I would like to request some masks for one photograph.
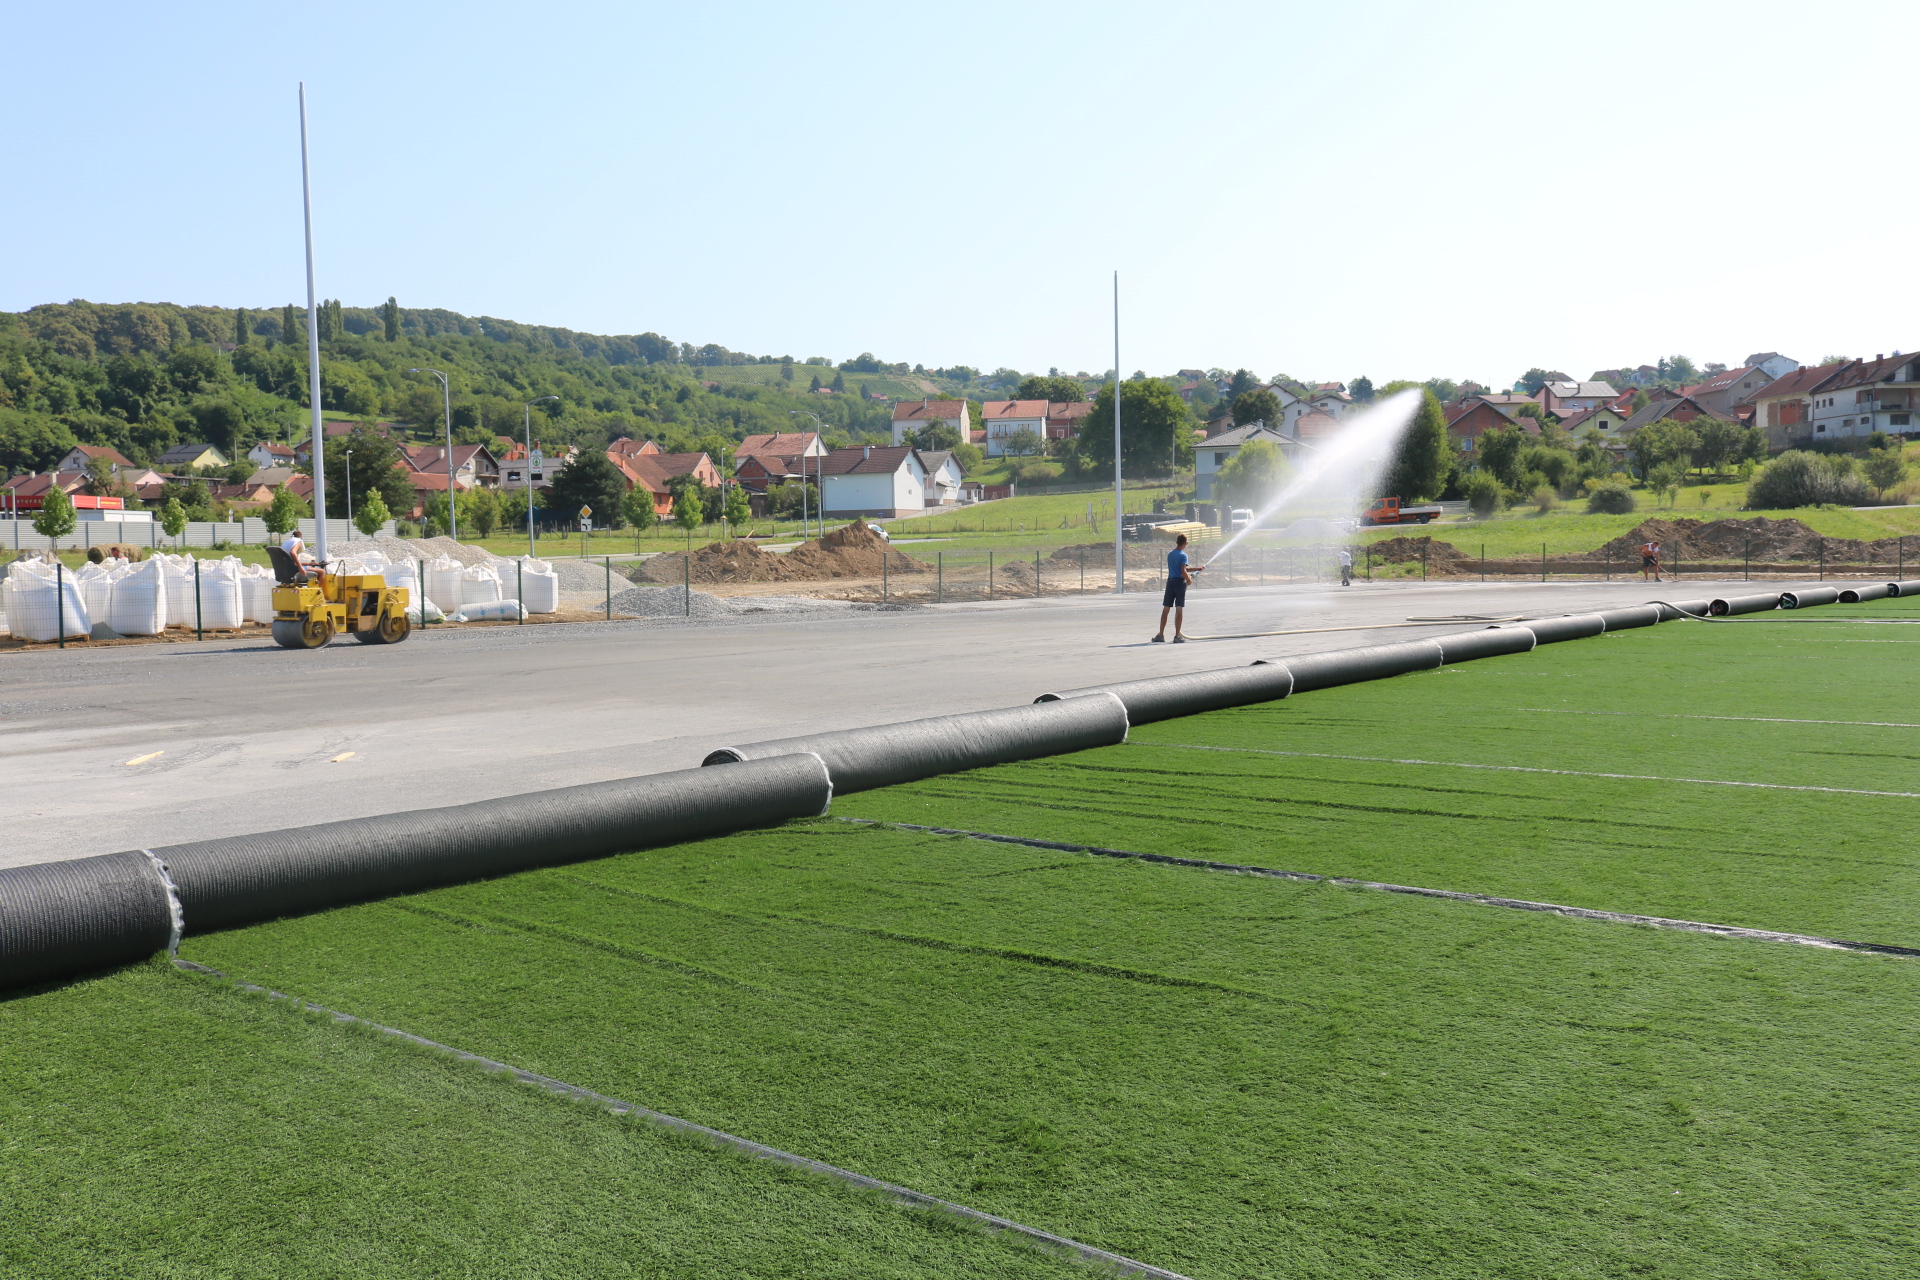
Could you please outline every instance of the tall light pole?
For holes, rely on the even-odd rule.
[[[1124,593],[1124,555],[1121,520],[1122,503],[1121,436],[1121,382],[1119,350],[1118,281],[1117,269],[1114,273],[1113,288],[1114,344],[1113,395],[1115,490],[1114,507],[1114,541],[1116,564],[1116,594]]]
[[[454,499],[454,469],[451,436],[450,389],[447,375],[440,370],[414,368],[407,371],[411,373],[428,372],[439,380],[443,388],[443,403],[445,427],[447,491],[449,510],[449,536],[457,542],[457,511]]]
[[[802,467],[801,473],[803,497],[803,540],[808,534],[807,516],[806,465],[807,452],[804,445],[801,457]],[[821,490],[820,529],[824,536],[824,497],[823,476],[820,469],[823,465],[823,460],[816,464],[816,475],[821,477]],[[818,429],[817,438],[823,439],[824,431],[824,423],[817,415],[807,411],[789,411],[791,417],[803,413],[814,420]]]
[[[353,452],[350,448],[345,450],[346,462],[346,471],[345,475],[346,487],[346,517],[349,524],[348,538],[351,539],[352,525],[351,476],[351,457]]]
[[[527,460],[524,468],[527,504],[527,525],[529,540],[529,558],[533,558],[535,554],[532,471],[534,454],[531,433],[531,408],[533,404],[548,400],[559,400],[556,395],[547,395],[524,404]]]
[[[317,302],[314,265],[309,163],[304,82],[299,86],[299,102],[306,268],[308,300],[307,314],[312,456],[314,490],[317,501],[315,559],[322,564],[327,562],[322,407]]]

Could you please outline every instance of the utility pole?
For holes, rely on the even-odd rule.
[[[317,298],[315,284],[306,108],[303,81],[299,87],[299,102],[306,268],[308,301],[309,395],[310,400],[312,461],[316,514],[315,557],[322,565],[328,561],[326,528],[322,409]]]
[[[1113,277],[1114,355],[1113,378],[1114,460],[1115,475],[1114,524],[1114,543],[1116,566],[1116,594],[1124,593],[1124,551],[1122,538],[1121,399],[1118,297],[1118,275],[1116,270]]]

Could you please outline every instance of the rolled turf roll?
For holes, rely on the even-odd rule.
[[[178,887],[189,932],[241,924],[343,903],[541,866],[593,858],[672,841],[708,836],[825,812],[832,788],[823,762],[810,754],[782,754],[734,771],[684,770],[448,806],[172,846],[152,851],[165,861]]]
[[[1676,621],[1689,616],[1695,617],[1708,616],[1711,604],[1711,600],[1703,599],[1673,601],[1648,602],[1660,610],[1660,622]]]
[[[1128,726],[1127,707],[1112,692],[989,711],[961,714],[721,748],[705,756],[703,767],[749,762],[799,752],[815,754],[825,763],[835,793],[843,794],[975,768],[1125,742]],[[723,768],[716,777],[732,772]]]
[[[1889,583],[1889,596],[1899,598],[1920,596],[1920,580],[1909,580]]]
[[[1602,634],[1606,628],[1604,620],[1600,614],[1590,613],[1552,618],[1530,620],[1521,625],[1535,634],[1537,644],[1555,643],[1580,638],[1589,638]]]
[[[1260,662],[1250,666],[1134,680],[1040,695],[1035,701],[1039,703],[1110,693],[1122,700],[1130,726],[1207,711],[1288,698],[1293,688],[1293,675],[1284,663]]]
[[[1838,603],[1840,596],[1839,588],[1817,587],[1795,592],[1782,592],[1780,603],[1782,609],[1792,609],[1827,605]]]
[[[1444,657],[1441,647],[1430,639],[1327,652],[1283,659],[1293,676],[1293,693],[1383,678],[1414,671],[1435,669],[1443,665]]]
[[[1715,599],[1708,603],[1710,616],[1728,616],[1775,610],[1780,607],[1780,592],[1770,592]]]
[[[132,852],[0,869],[0,989],[66,977],[96,968],[139,960],[168,945],[172,922],[165,887],[152,863],[140,853]]]
[[[1435,637],[1433,642],[1441,648],[1444,663],[1449,664],[1487,657],[1531,651],[1537,642],[1534,633],[1524,626],[1510,627],[1489,627],[1476,631],[1456,633]]]
[[[1663,611],[1654,605],[1642,605],[1603,611],[1599,614],[1607,632],[1655,625],[1661,621]]]
[[[1858,603],[1886,598],[1890,594],[1889,589],[1893,584],[1870,584],[1857,588],[1842,589],[1839,594],[1839,603]]]

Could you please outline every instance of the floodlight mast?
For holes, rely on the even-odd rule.
[[[529,540],[529,559],[534,558],[536,553],[533,511],[534,507],[533,468],[534,453],[531,432],[531,408],[533,404],[548,400],[559,400],[557,395],[547,395],[523,404],[525,427],[527,456],[524,467],[527,508],[527,525]]]
[[[807,452],[804,446],[801,457],[802,469],[801,473],[803,501],[803,541],[807,535],[807,511],[806,468]],[[824,482],[821,470],[823,463],[823,458],[816,462],[816,476],[820,481],[821,506],[819,513],[819,525],[822,537],[824,534]],[[823,442],[824,422],[818,416],[809,411],[790,411],[790,416],[796,416],[803,412],[815,421],[818,430],[815,437]]]
[[[433,369],[409,368],[409,373],[427,372],[436,377],[443,387],[443,401],[446,447],[445,456],[449,510],[449,536],[457,542],[457,513],[454,501],[454,469],[451,437],[450,388],[447,375],[441,371]]]
[[[312,472],[316,509],[314,553],[318,563],[327,563],[326,500],[323,447],[324,443],[317,307],[315,280],[306,107],[303,81],[299,86],[299,103],[306,271],[308,304],[307,309]]]
[[[1121,393],[1119,347],[1118,277],[1116,269],[1113,280],[1113,318],[1114,340],[1113,394],[1115,492],[1114,505],[1114,543],[1116,566],[1116,594],[1124,593],[1124,554],[1121,519],[1123,495],[1121,461]]]

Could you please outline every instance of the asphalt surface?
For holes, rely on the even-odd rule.
[[[1193,592],[1188,629],[1203,634],[1355,626],[1368,629],[1152,645],[1158,596],[1088,596],[809,616],[425,630],[398,647],[365,647],[345,640],[311,653],[282,650],[265,642],[210,642],[0,654],[0,741],[10,822],[0,829],[0,867],[476,800],[691,766],[720,745],[1030,702],[1040,692],[1461,630],[1462,623],[1383,629],[1410,616],[1556,614],[1642,602],[1676,589],[1635,583],[1502,584],[1420,583],[1255,587]],[[1685,596],[1714,595],[1719,584],[1686,582]]]

